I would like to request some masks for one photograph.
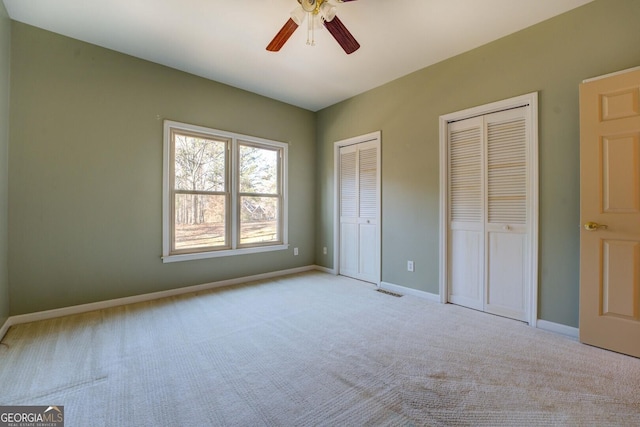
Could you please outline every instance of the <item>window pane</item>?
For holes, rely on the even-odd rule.
[[[226,195],[209,195],[175,194],[175,210],[174,221],[175,225],[174,244],[175,250],[181,250],[206,247],[227,246],[225,229],[226,225]]]
[[[278,150],[261,148],[245,145],[239,145],[239,161],[240,193],[278,194]]]
[[[240,222],[240,244],[246,244],[268,242],[276,242],[280,241],[280,233],[278,227],[279,205],[279,197],[252,197],[242,196],[240,199],[241,203]]]
[[[174,133],[175,151],[175,190],[206,191],[225,191],[225,184],[226,150],[227,142],[223,140],[218,140],[182,134]]]

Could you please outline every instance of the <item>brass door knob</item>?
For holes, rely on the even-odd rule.
[[[584,224],[584,226],[585,230],[590,231],[595,231],[599,229],[603,229],[603,230],[608,228],[608,226],[603,224],[599,224],[595,222],[588,222]]]

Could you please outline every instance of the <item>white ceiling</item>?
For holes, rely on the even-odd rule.
[[[337,5],[339,17],[362,46],[357,52],[347,56],[326,29],[315,33],[316,47],[306,46],[306,23],[299,27],[279,53],[268,52],[265,48],[289,17],[290,12],[299,4],[295,0],[27,0],[3,0],[9,15],[15,20],[253,92],[310,110],[316,111],[410,73],[587,3],[593,0],[361,0]]]

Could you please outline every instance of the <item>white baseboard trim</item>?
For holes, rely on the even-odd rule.
[[[141,302],[143,302],[190,293],[196,292],[261,280],[316,270],[324,271],[326,268],[313,265],[265,273],[191,286],[120,298],[78,305],[43,311],[12,316],[7,319],[0,329],[0,340],[2,339],[11,326],[31,322],[50,319],[65,316]]]
[[[315,270],[316,270],[330,274],[335,275],[337,275],[338,274],[336,270],[330,268],[317,265],[314,265]]]
[[[397,293],[405,295],[410,295],[429,300],[435,302],[440,303],[440,298],[439,294],[435,294],[398,285],[386,282],[380,282],[380,288]]]
[[[552,322],[540,319],[538,319],[536,323],[536,327],[543,330],[560,334],[567,336],[576,340],[580,339],[579,338],[579,329],[565,325]]]
[[[11,317],[7,318],[0,328],[0,341],[2,340],[12,325],[11,321]]]

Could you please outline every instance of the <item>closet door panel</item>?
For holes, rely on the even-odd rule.
[[[449,251],[448,262],[449,291],[448,300],[453,303],[481,310],[483,309],[484,265],[484,243],[483,228],[484,224],[483,157],[483,118],[479,117],[460,121],[449,125],[448,143],[449,159]]]
[[[521,320],[526,320],[526,274],[527,256],[526,249],[528,186],[527,154],[528,142],[528,133],[525,107],[491,114],[485,116],[486,148],[486,212],[485,237],[487,245],[485,307],[485,311]]]
[[[378,147],[376,143],[360,143],[358,147],[358,193],[359,207],[358,221],[359,249],[358,270],[360,279],[371,282],[376,283],[379,275],[378,258],[378,214],[379,210],[378,201]]]
[[[367,281],[374,282],[376,281],[378,264],[376,255],[377,235],[377,226],[373,224],[361,223],[359,226],[359,246],[360,250],[359,271],[362,279]]]
[[[358,193],[357,152],[356,147],[345,147],[340,149],[340,268],[341,274],[352,276],[358,275]]]
[[[524,267],[526,263],[525,252],[526,235],[518,233],[500,232],[488,232],[487,269],[487,278],[485,311],[491,313],[525,321],[526,316],[525,271]]]
[[[459,230],[451,230],[449,239],[451,251],[450,258],[450,290],[449,301],[456,304],[479,310],[483,310],[483,288],[484,284],[483,271],[483,260],[480,256],[483,251],[483,233],[481,229],[476,231],[465,229]]]

